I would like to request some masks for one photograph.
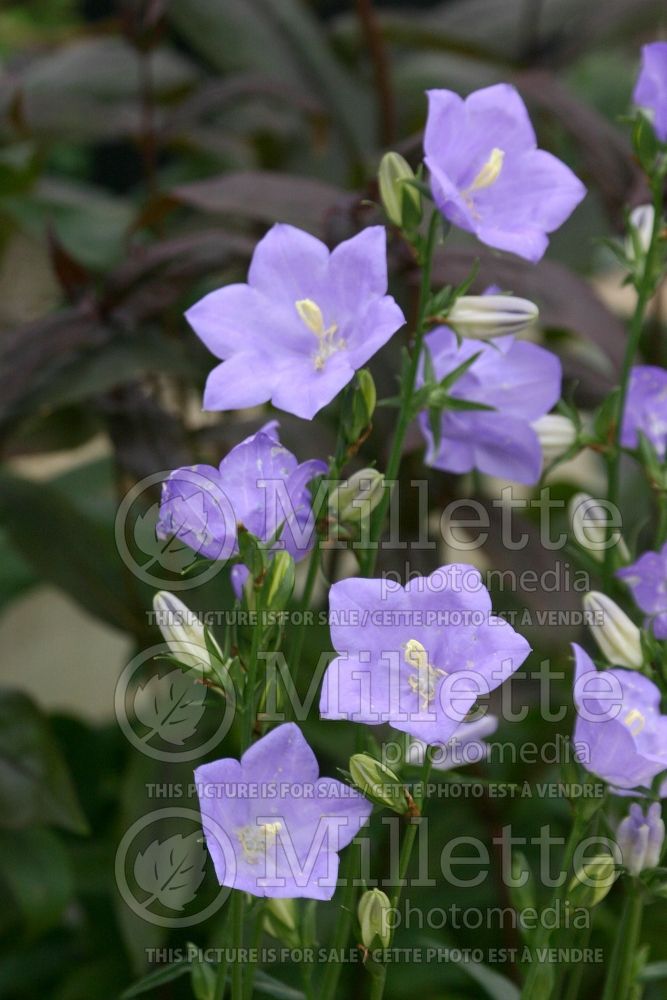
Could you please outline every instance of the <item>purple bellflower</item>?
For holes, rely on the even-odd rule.
[[[632,449],[639,446],[639,431],[650,441],[659,458],[664,459],[667,451],[667,370],[654,366],[636,366],[631,369],[624,415],[621,442],[624,447]]]
[[[493,407],[493,410],[443,410],[441,417],[441,441],[436,449],[427,413],[420,414],[420,426],[428,444],[426,463],[436,468],[456,473],[464,473],[476,468],[485,473],[531,485],[539,480],[543,461],[540,440],[532,423],[549,412],[560,397],[562,373],[560,361],[553,353],[532,343],[515,340],[512,336],[500,337],[489,343],[466,339],[459,341],[448,327],[437,327],[426,336],[425,342],[430,352],[435,376],[440,380],[474,355],[480,355],[449,390],[451,396]]]
[[[248,749],[239,761],[229,758],[204,764],[194,771],[207,846],[220,884],[256,895],[277,898],[302,897],[329,900],[335,891],[338,867],[338,852],[348,845],[370,816],[373,805],[357,791],[335,779],[319,777],[318,761],[295,723],[286,723],[274,729]]]
[[[237,533],[240,524],[264,543],[277,537],[275,548],[286,549],[297,562],[312,548],[315,536],[315,522],[308,482],[327,471],[326,463],[314,459],[298,464],[294,455],[279,442],[277,421],[272,421],[233,448],[218,466],[199,465],[175,470],[164,483],[156,532],[160,539],[178,538],[203,558],[225,560],[238,553]]]
[[[642,47],[642,58],[640,71],[633,94],[633,100],[636,105],[649,111],[652,118],[654,130],[659,140],[663,142],[667,141],[667,42],[653,42]]]
[[[631,591],[636,604],[648,617],[653,633],[657,639],[663,640],[667,639],[667,543],[657,552],[646,552],[634,563],[617,571],[616,575],[625,582]]]
[[[363,366],[405,322],[404,314],[387,291],[386,234],[383,226],[368,227],[330,252],[324,243],[295,227],[277,223],[255,247],[246,284],[231,284],[208,294],[188,311],[185,317],[210,351],[224,361],[209,374],[204,395],[204,409],[225,410],[254,406],[271,400],[276,407],[309,420],[351,380],[355,371]]]
[[[539,261],[548,246],[548,235],[562,225],[585,195],[586,189],[567,166],[550,153],[537,148],[536,137],[523,101],[513,86],[499,84],[473,92],[465,100],[450,90],[432,90],[428,92],[429,106],[424,142],[426,164],[430,172],[433,197],[443,215],[453,224],[472,233],[489,246],[512,252],[533,262]]]
[[[667,767],[667,716],[660,714],[660,691],[653,682],[637,671],[618,668],[598,671],[588,654],[576,644],[572,644],[575,661],[574,701],[577,711],[574,738],[577,756],[585,768],[621,791],[650,786],[654,778]]]
[[[330,663],[324,676],[320,706],[321,717],[331,720],[344,719],[372,725],[386,723],[429,744],[449,742],[479,697],[489,693],[516,671],[528,654],[530,646],[506,621],[492,614],[490,597],[477,569],[464,564],[452,564],[435,571],[430,577],[415,577],[404,588],[380,579],[351,578],[335,583],[330,592],[330,627],[333,646],[339,655]]]

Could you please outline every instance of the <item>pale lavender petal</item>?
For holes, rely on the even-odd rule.
[[[651,112],[655,131],[659,139],[663,142],[667,141],[667,42],[653,42],[642,47],[642,63],[638,79],[634,90],[633,99],[635,104]]]

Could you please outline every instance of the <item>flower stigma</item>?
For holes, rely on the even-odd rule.
[[[406,663],[417,672],[417,676],[408,676],[408,684],[411,690],[419,696],[421,709],[427,709],[435,697],[437,678],[446,676],[447,672],[430,664],[428,660],[428,654],[422,643],[415,639],[409,639],[404,647]]]
[[[313,358],[314,368],[318,371],[322,370],[328,358],[337,351],[345,347],[345,341],[339,338],[335,339],[339,327],[335,322],[325,328],[323,315],[319,306],[312,299],[303,299],[295,301],[295,306],[300,318],[312,333],[318,338],[319,347]]]
[[[275,842],[275,837],[282,828],[282,823],[277,821],[254,825],[250,824],[237,830],[237,837],[249,864],[256,864],[261,857],[265,856],[270,845]]]

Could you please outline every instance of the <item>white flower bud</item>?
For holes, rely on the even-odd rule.
[[[577,543],[598,561],[603,561],[605,550],[618,546],[618,553],[623,562],[630,562],[630,553],[622,536],[615,524],[607,501],[602,501],[582,492],[574,495],[568,506],[569,519],[574,537]]]
[[[455,302],[446,318],[446,322],[462,336],[474,339],[487,339],[522,332],[537,320],[539,313],[538,307],[532,302],[526,299],[502,294],[460,296]]]
[[[603,655],[613,665],[636,669],[643,665],[643,656],[640,630],[613,600],[600,592],[588,592],[583,599],[584,610],[592,615],[594,619],[589,625],[594,638]]]
[[[211,662],[205,639],[204,627],[196,615],[176,596],[166,591],[161,591],[155,594],[153,601],[156,622],[173,656],[186,666],[199,668],[206,672],[211,669]]]
[[[390,901],[386,894],[379,889],[375,888],[363,893],[359,901],[357,914],[361,931],[362,942],[366,948],[373,948],[379,942],[382,947],[387,948],[391,940],[391,929],[388,918],[391,911]]]
[[[568,418],[559,414],[546,414],[531,424],[538,437],[542,449],[545,466],[549,464],[562,455],[574,444],[577,438],[577,430],[573,422]]]
[[[655,215],[654,208],[650,203],[633,208],[629,218],[630,231],[625,241],[625,251],[629,262],[633,263],[637,261],[638,250],[645,255],[648,251],[652,237]]]

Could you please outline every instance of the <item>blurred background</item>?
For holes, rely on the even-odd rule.
[[[397,148],[416,166],[420,159],[426,88],[443,86],[463,93],[501,80],[515,83],[528,105],[542,145],[567,161],[589,187],[589,197],[557,235],[540,266],[492,255],[462,234],[453,234],[436,264],[436,281],[457,283],[480,257],[479,289],[493,282],[539,303],[544,342],[560,353],[572,401],[591,410],[612,387],[623,350],[624,318],[633,301],[600,238],[622,233],[625,208],[647,200],[622,117],[628,111],[640,45],[667,30],[663,0],[444,0],[133,0],[4,0],[0,5],[0,640],[3,661],[0,700],[0,877],[2,888],[0,998],[71,1000],[116,997],[148,969],[146,948],[219,939],[219,913],[208,922],[175,931],[140,918],[120,897],[113,873],[116,846],[130,824],[152,809],[147,790],[153,781],[190,781],[191,764],[166,764],[134,750],[114,720],[114,689],[126,661],[159,638],[146,616],[156,585],[135,569],[150,552],[150,526],[158,493],[155,479],[138,491],[138,512],[115,524],[119,501],[147,477],[196,460],[213,462],[265,420],[264,413],[202,414],[201,390],[212,361],[181,318],[185,308],[209,289],[244,277],[254,243],[274,220],[297,224],[332,244],[381,219],[374,176],[383,151]],[[445,803],[433,821],[441,839],[472,829],[488,840],[503,821],[532,836],[543,823],[567,824],[566,803],[530,800],[507,803]],[[473,997],[487,994],[462,969],[449,965],[394,970],[391,996]],[[280,414],[283,439],[301,460],[331,452],[336,404],[311,424]],[[481,558],[487,566],[549,569],[556,557],[535,544],[510,554],[491,539]],[[502,905],[504,890],[491,880],[478,889],[422,891],[428,905]],[[401,243],[390,233],[389,251],[394,289],[408,313],[414,304],[415,268]],[[578,608],[580,596],[563,585],[560,593],[496,593],[499,607]],[[489,501],[499,485],[428,474],[433,511],[472,488]],[[594,493],[602,472],[591,459],[560,471],[552,491],[564,500],[582,486]],[[346,728],[309,730],[326,774],[345,764]],[[531,633],[536,663],[549,654],[563,665],[575,629]],[[231,607],[227,574],[181,595],[193,607]],[[442,943],[512,945],[516,933],[461,930],[427,931]],[[380,395],[392,395],[401,343],[391,343],[372,363]],[[532,717],[503,738],[542,741],[568,731],[568,722],[548,725]],[[359,463],[384,455],[394,411],[382,411]],[[647,361],[663,363],[661,308],[657,301],[642,350]],[[650,500],[628,472],[630,530],[640,531]],[[408,496],[401,508],[404,538],[418,537],[418,501]],[[493,778],[545,779],[539,769],[498,764]],[[153,996],[191,996],[186,980],[157,985]],[[327,632],[311,629],[306,640],[307,656],[328,648]],[[416,436],[404,479],[424,475]],[[433,569],[435,554],[417,549],[410,557],[413,569]],[[356,969],[342,988],[346,996],[363,995],[363,975]],[[403,570],[406,556],[386,554],[383,568]],[[592,996],[601,972],[593,966],[586,974]],[[667,957],[667,946],[657,938],[651,958]],[[269,984],[267,995],[299,996]],[[336,914],[325,908],[320,937]],[[648,983],[646,996],[665,995]],[[292,983],[288,967],[275,974]]]

